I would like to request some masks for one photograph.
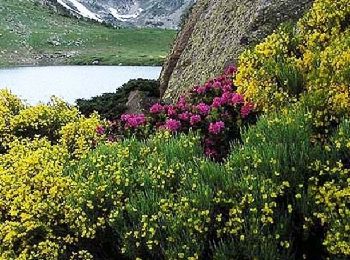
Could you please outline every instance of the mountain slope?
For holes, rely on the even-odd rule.
[[[71,18],[58,15],[47,8],[37,4],[35,0],[0,0],[0,66],[42,64],[89,64],[93,63],[108,64],[140,64],[144,65],[161,64],[165,57],[176,32],[171,30],[149,29],[120,29],[108,28],[99,24]]]
[[[92,19],[101,22],[105,22],[117,26],[155,27],[177,29],[182,15],[196,0],[40,0],[45,4],[56,8],[60,8],[72,15]]]

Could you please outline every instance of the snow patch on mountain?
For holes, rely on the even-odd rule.
[[[68,5],[64,2],[62,1],[64,0],[57,0],[57,2],[65,8],[71,11],[73,11],[73,9]]]
[[[76,0],[69,0],[70,3],[74,5],[74,6],[77,10],[80,15],[87,18],[101,22],[103,21],[100,16],[92,12],[85,6],[78,1]],[[58,2],[62,4],[62,1],[58,1]],[[63,6],[67,5],[65,4],[66,5],[61,5]]]
[[[136,13],[130,14],[119,14],[119,12],[115,9],[111,7],[110,6],[109,10],[112,15],[117,19],[121,21],[129,21],[131,19],[135,19],[142,13],[143,9],[141,8],[138,9]]]
[[[161,28],[178,29],[182,15],[196,0],[38,0],[55,9],[67,11],[66,13],[79,18],[83,17],[112,25],[117,27],[121,26],[134,27],[152,27]]]

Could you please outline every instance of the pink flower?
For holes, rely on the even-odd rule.
[[[140,126],[145,124],[146,122],[146,118],[144,114],[125,114],[121,116],[121,120],[124,122],[126,127],[129,128],[136,128]]]
[[[201,120],[201,116],[199,115],[193,115],[192,117],[191,115],[190,122],[190,123],[192,126],[200,122]]]
[[[215,97],[213,101],[212,106],[216,108],[220,107],[222,105],[221,100],[221,98],[217,97]]]
[[[181,110],[186,110],[188,107],[187,102],[184,96],[181,96],[179,99],[179,100],[176,105],[178,109],[179,108]]]
[[[222,105],[224,104],[228,104],[232,98],[232,93],[226,92],[222,95],[221,99],[221,103]]]
[[[181,122],[177,120],[173,119],[168,119],[165,124],[165,128],[172,132],[176,132],[181,126]]]
[[[164,112],[164,108],[161,104],[157,103],[153,105],[150,109],[150,113],[154,114],[158,114]]]
[[[198,94],[202,94],[206,92],[206,88],[202,86],[196,88],[196,93]]]
[[[179,119],[185,121],[189,120],[189,119],[191,115],[187,110],[186,112],[179,114],[178,117]]]
[[[232,83],[227,83],[229,84],[225,84],[222,88],[223,91],[226,92],[231,92],[232,90]]]
[[[216,89],[220,89],[221,87],[222,86],[220,81],[215,81],[213,85],[213,88]]]
[[[217,154],[217,153],[215,149],[209,148],[205,148],[205,154],[207,157],[211,157],[212,158],[218,155]]]
[[[241,114],[242,118],[246,118],[251,112],[254,108],[254,105],[253,104],[248,102],[249,103],[245,103],[243,107],[242,105],[241,112]]]
[[[204,115],[208,115],[210,111],[210,106],[204,103],[199,103],[196,107],[200,114]]]
[[[231,101],[234,105],[237,104],[244,103],[244,97],[242,95],[235,93],[231,100]]]
[[[220,133],[224,130],[225,126],[224,122],[222,121],[217,121],[219,122],[211,123],[210,122],[209,129],[209,133],[214,134],[216,135]]]
[[[170,116],[174,116],[178,113],[177,112],[174,106],[171,105],[167,107],[167,115]]]
[[[105,128],[102,126],[98,126],[96,129],[96,133],[100,135],[103,135],[105,132]]]
[[[225,74],[228,75],[235,75],[237,71],[237,68],[233,65],[231,65],[226,69]]]

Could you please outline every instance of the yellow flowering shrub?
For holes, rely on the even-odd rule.
[[[53,97],[50,103],[46,105],[44,104],[35,105],[22,110],[15,116],[10,120],[10,128],[13,134],[18,137],[25,138],[32,138],[36,136],[47,137],[50,141],[57,142],[59,136],[59,132],[62,127],[68,123],[73,121],[77,118],[79,114],[78,109],[69,105],[62,100],[57,98]]]
[[[42,139],[34,139],[33,141],[25,140],[17,140],[10,144],[10,148],[8,152],[0,157],[0,256],[4,259],[57,259],[58,255],[62,254],[64,242],[70,240],[69,234],[65,234],[61,232],[63,228],[67,223],[66,219],[67,209],[64,202],[72,186],[72,181],[68,178],[63,176],[62,173],[67,157],[67,151],[61,147],[57,146],[52,146],[49,141]]]
[[[325,236],[323,244],[331,254],[345,258],[350,256],[350,170],[350,121],[345,119],[341,124],[337,133],[332,139],[332,146],[326,148],[331,154],[326,162],[318,160],[312,164],[312,169],[319,174],[310,179],[310,189],[314,197],[316,210],[313,214],[319,221],[325,230]]]
[[[350,4],[349,0],[316,0],[311,9],[298,23],[295,27],[283,26],[252,50],[248,50],[241,55],[236,83],[238,87],[238,91],[257,103],[258,107],[265,111],[277,110],[284,106],[296,101],[303,92],[311,94],[317,93],[318,97],[322,96],[322,102],[327,105],[327,113],[339,118],[345,113],[349,115],[350,109],[349,105],[350,63],[350,26],[349,22]],[[326,117],[320,121],[327,121]],[[322,109],[320,113],[326,113]]]
[[[348,192],[348,165],[344,158],[348,158],[350,129],[348,121],[344,122],[326,149],[312,142],[312,117],[307,108],[298,104],[277,114],[272,113],[263,117],[242,135],[242,142],[236,145],[224,164],[213,162],[203,156],[199,137],[192,133],[173,136],[169,131],[161,131],[143,141],[128,139],[113,143],[98,143],[94,150],[90,148],[100,121],[97,115],[88,118],[79,116],[61,128],[59,135],[63,137],[55,145],[46,138],[15,139],[5,154],[0,155],[0,259],[165,259],[285,259],[320,256],[325,252],[331,256],[338,257],[347,256],[349,213],[347,208]],[[317,219],[323,223],[324,239],[315,235]],[[327,157],[330,161],[329,168],[325,162]],[[334,162],[343,158],[342,164]],[[322,162],[317,169],[317,160]]]
[[[3,89],[1,89],[0,92],[0,154],[4,150],[10,141],[13,140],[14,136],[9,127],[10,120],[13,116],[17,115],[20,111],[20,110],[24,109],[24,105],[18,97],[12,94],[9,90]]]
[[[60,137],[61,137],[60,142],[69,152],[71,156],[76,157],[81,157],[85,153],[89,151],[92,147],[96,146],[98,140],[102,138],[97,132],[97,127],[101,125],[101,121],[99,116],[96,113],[87,118],[84,116],[80,116],[76,121],[68,123],[67,125],[63,126],[59,133]]]

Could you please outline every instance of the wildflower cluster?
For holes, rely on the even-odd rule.
[[[166,130],[175,133],[193,131],[200,131],[203,136],[203,147],[207,156],[217,159],[223,158],[228,152],[230,141],[240,138],[240,128],[254,120],[254,104],[245,101],[244,97],[236,92],[232,80],[236,72],[236,67],[230,66],[223,75],[207,82],[203,85],[194,87],[189,95],[180,97],[177,103],[173,105],[167,105],[156,103],[151,107],[147,116],[142,114],[138,115],[132,115],[126,114],[122,116],[117,128],[120,134],[128,136],[135,134],[140,137],[145,137],[150,132],[159,129]]]
[[[0,90],[0,259],[285,259],[348,259],[350,255],[350,159],[350,126],[348,106],[349,68],[349,1],[316,0],[311,11],[298,23],[298,30],[281,29],[252,51],[247,51],[241,58],[241,68],[236,80],[245,96],[237,93],[233,81],[236,70],[232,67],[223,75],[193,89],[188,96],[180,98],[175,105],[154,104],[148,114],[123,115],[118,122],[102,123],[97,113],[85,118],[74,108],[55,98],[49,105],[26,106],[7,90]],[[255,106],[245,98],[257,102],[258,107],[270,111],[241,133],[241,127],[255,119]],[[217,159],[227,155],[224,162],[217,163],[203,155],[203,145],[207,156]],[[315,142],[315,126],[318,133],[324,135],[324,142]],[[235,139],[241,140],[228,151],[228,142]]]
[[[311,191],[314,197],[315,203],[315,212],[313,212],[313,217],[316,218],[324,230],[325,236],[323,244],[331,254],[345,257],[350,255],[350,211],[349,206],[350,200],[349,196],[350,188],[350,163],[349,159],[350,151],[350,120],[344,120],[340,125],[337,132],[332,138],[330,144],[325,147],[329,154],[326,161],[316,160],[311,167],[316,173],[310,180]]]
[[[47,104],[41,104],[23,109],[16,115],[10,120],[10,128],[12,133],[19,137],[24,138],[32,138],[36,136],[46,137],[53,142],[59,138],[59,132],[62,127],[68,123],[73,121],[78,118],[79,112],[77,108],[69,106],[67,103],[60,99],[53,97],[51,103]]]
[[[350,79],[349,75],[350,57],[350,29],[349,25],[350,5],[348,0],[315,0],[311,9],[295,26],[285,25],[271,35],[262,43],[258,45],[252,50],[247,50],[241,57],[236,83],[238,87],[238,92],[243,93],[246,98],[255,102],[260,109],[267,111],[277,110],[284,106],[297,101],[300,97],[312,95],[315,103],[322,105],[313,107],[314,124],[323,131],[327,127],[339,123],[339,119],[350,112],[349,102],[350,94],[349,89]]]
[[[3,89],[4,90],[0,90],[0,153],[4,152],[6,149],[9,143],[13,140],[14,136],[9,126],[11,118],[16,115],[20,112],[20,110],[24,109],[24,105],[21,100],[10,92],[9,90]]]

